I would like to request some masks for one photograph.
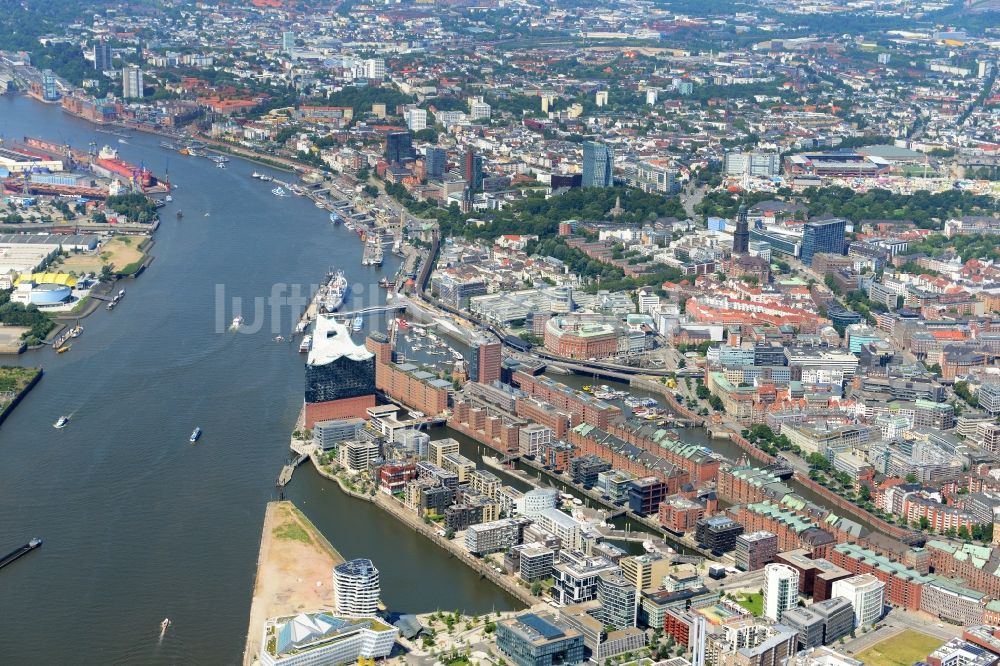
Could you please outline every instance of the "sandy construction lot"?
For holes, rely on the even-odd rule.
[[[119,236],[104,242],[98,252],[94,254],[72,254],[58,263],[58,271],[63,272],[74,272],[78,274],[92,273],[100,273],[102,266],[109,263],[114,270],[122,270],[127,266],[141,260],[144,253],[137,248],[148,239],[144,236]]]
[[[250,615],[249,631],[243,663],[248,666],[254,662],[259,652],[262,629],[267,618],[335,607],[335,593],[333,579],[333,567],[344,560],[302,513],[290,501],[268,503],[266,511],[256,579]]]

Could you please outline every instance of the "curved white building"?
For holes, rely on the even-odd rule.
[[[521,507],[521,514],[529,518],[536,518],[543,512],[549,509],[557,509],[559,499],[557,490],[552,488],[536,488],[524,494],[520,501]]]
[[[369,559],[358,558],[338,565],[334,568],[334,578],[336,589],[336,610],[338,615],[348,617],[375,617],[378,610],[377,606],[380,594],[380,583],[378,570]]]
[[[885,583],[870,574],[863,574],[835,581],[832,588],[832,597],[844,597],[850,601],[855,613],[855,629],[869,626],[881,619],[883,613],[885,597]]]
[[[763,593],[764,616],[775,622],[780,621],[783,613],[797,606],[799,587],[799,574],[797,570],[787,565],[778,563],[771,563],[764,566],[764,584]]]

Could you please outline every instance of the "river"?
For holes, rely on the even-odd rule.
[[[160,148],[158,136],[133,135],[124,144],[54,107],[10,95],[0,97],[0,132],[10,141],[31,134],[85,150],[90,141],[113,144],[125,159],[169,175],[178,188],[155,239],[154,261],[142,277],[127,281],[127,297],[112,313],[102,309],[83,321],[85,332],[66,355],[43,349],[1,362],[43,366],[47,374],[0,429],[0,549],[11,550],[37,535],[45,539],[44,547],[0,572],[0,654],[4,663],[157,664],[237,664],[241,660],[265,503],[276,498],[275,478],[288,453],[288,437],[302,403],[303,359],[294,345],[275,343],[275,334],[288,335],[295,321],[289,307],[261,302],[265,321],[255,315],[255,299],[267,299],[276,285],[312,285],[332,266],[343,267],[353,287],[353,305],[370,305],[385,296],[375,285],[380,275],[393,275],[397,260],[389,255],[382,271],[360,267],[361,244],[351,231],[330,225],[327,214],[302,197],[274,198],[268,185],[248,177],[258,166],[234,158],[228,170]],[[514,600],[368,504],[345,497],[304,465],[285,491],[345,556],[370,556],[382,572],[383,598],[391,609],[409,612],[456,608],[474,612],[518,607]],[[231,297],[241,298],[248,331],[239,334],[223,330],[234,315]],[[50,427],[60,414],[72,414],[70,426],[60,432]],[[163,616],[175,622],[162,643],[156,639]],[[197,424],[205,434],[195,447],[187,437]]]

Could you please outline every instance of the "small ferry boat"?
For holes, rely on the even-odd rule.
[[[363,327],[364,322],[362,317],[359,315],[354,318],[352,326],[352,330],[356,331],[360,331]]]
[[[69,420],[68,416],[63,415],[59,417],[59,418],[53,425],[54,428],[59,429],[65,428],[68,424]]]
[[[309,335],[305,335],[300,344],[299,349],[299,353],[306,353],[310,351],[312,337]]]
[[[196,427],[191,434],[189,440],[191,443],[195,443],[200,437],[202,433],[201,427]]]
[[[231,323],[230,330],[237,330],[243,325],[245,320],[242,315],[238,315],[234,317]]]

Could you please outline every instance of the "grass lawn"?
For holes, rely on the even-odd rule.
[[[737,603],[741,606],[750,611],[754,616],[759,617],[763,614],[763,595],[758,593],[740,593],[737,598]]]
[[[924,660],[929,653],[942,645],[946,641],[912,630],[906,630],[890,638],[883,640],[855,656],[867,666],[909,666],[915,662]]]
[[[275,528],[273,532],[274,536],[279,539],[294,540],[308,544],[312,543],[312,540],[307,532],[303,527],[296,523],[288,522]]]

